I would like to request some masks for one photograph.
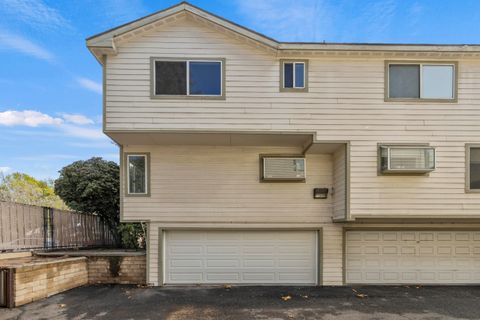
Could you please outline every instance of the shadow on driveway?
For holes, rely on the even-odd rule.
[[[480,287],[417,287],[413,286],[385,287],[235,287],[185,287],[141,288],[117,285],[88,286],[71,290],[67,292],[11,310],[0,310],[0,319],[106,319],[166,319],[170,320],[215,319],[346,319],[358,320],[365,319],[480,319]]]

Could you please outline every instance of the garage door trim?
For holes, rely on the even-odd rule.
[[[316,285],[320,286],[323,285],[323,241],[323,228],[321,227],[311,228],[313,227],[297,228],[280,227],[270,228],[263,227],[259,228],[207,228],[185,227],[158,227],[158,259],[157,263],[158,271],[158,284],[161,286],[169,285],[176,286],[181,286],[181,284],[165,284],[165,266],[166,260],[165,256],[166,236],[166,232],[171,231],[314,231],[316,236]],[[150,269],[148,265],[146,269]]]
[[[403,231],[407,232],[410,231],[414,232],[423,231],[452,231],[450,232],[459,231],[459,232],[464,231],[471,232],[480,231],[480,227],[454,227],[456,226],[448,227],[444,226],[438,227],[433,226],[423,227],[405,227],[399,226],[377,227],[348,227],[343,227],[342,238],[342,246],[343,250],[342,257],[342,281],[343,285],[354,285],[355,283],[347,283],[346,266],[347,250],[346,235],[348,231]],[[383,284],[386,285],[391,285],[389,284]]]

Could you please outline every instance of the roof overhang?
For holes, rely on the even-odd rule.
[[[345,146],[346,141],[318,141],[315,137],[315,133],[295,132],[205,132],[180,132],[160,131],[156,132],[152,131],[140,132],[110,132],[106,134],[119,145],[123,146],[130,145],[168,145],[213,146],[253,146],[276,147],[292,147],[297,148],[303,153],[313,154],[326,153],[333,153],[340,147]]]
[[[166,22],[173,21],[177,15],[187,14],[200,21],[204,21],[255,44],[268,48],[279,54],[317,54],[354,52],[355,54],[368,53],[400,53],[421,54],[432,53],[437,55],[448,54],[461,54],[465,57],[480,57],[480,45],[474,44],[455,45],[413,44],[388,44],[366,43],[315,43],[281,42],[230,21],[185,2],[182,2],[166,9],[90,37],[86,41],[89,49],[99,62],[103,63],[103,55],[113,55],[117,52],[115,44],[117,40],[123,37],[135,36],[144,30],[148,31]]]

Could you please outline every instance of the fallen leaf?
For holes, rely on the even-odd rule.
[[[285,295],[287,296],[283,296],[280,298],[284,301],[287,301],[291,299],[292,297],[289,295]]]
[[[360,294],[357,290],[353,289],[352,290],[355,294],[356,297],[364,299],[363,298],[369,297],[368,296],[368,295],[361,293]]]

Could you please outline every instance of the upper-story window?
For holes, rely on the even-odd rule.
[[[178,60],[157,58],[152,60],[152,97],[165,97],[169,98],[176,97],[198,97],[215,98],[222,97],[224,90],[223,85],[224,71],[224,60],[221,59],[217,60]]]
[[[466,179],[466,186],[467,191],[472,192],[480,192],[480,144],[467,144],[466,147],[467,154],[466,161],[466,170],[467,174]]]
[[[308,83],[307,79],[308,71],[308,60],[281,60],[280,81],[280,91],[308,91]]]
[[[391,101],[400,100],[406,101],[410,100],[423,101],[442,101],[451,102],[456,100],[456,63],[444,63],[442,62],[436,63],[392,62],[387,62],[386,65],[386,99]]]

